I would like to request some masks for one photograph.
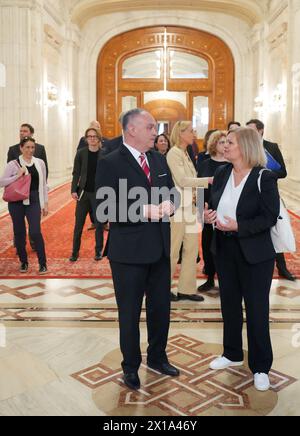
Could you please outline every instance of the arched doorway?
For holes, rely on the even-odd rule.
[[[105,136],[110,138],[119,135],[121,130],[118,121],[119,114],[123,111],[135,107],[143,107],[149,110],[158,121],[168,124],[170,129],[178,119],[192,119],[197,128],[199,141],[204,135],[205,131],[209,128],[217,128],[224,129],[229,121],[233,118],[234,110],[234,63],[232,54],[228,46],[219,38],[206,32],[182,27],[169,26],[165,27],[151,27],[130,31],[119,35],[110,40],[104,47],[99,56],[97,70],[97,114]]]

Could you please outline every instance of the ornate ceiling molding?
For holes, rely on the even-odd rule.
[[[87,21],[96,16],[119,12],[125,12],[139,10],[163,10],[170,9],[170,0],[154,0],[147,2],[143,0],[79,0],[73,4],[73,7],[70,12],[72,21],[82,28]],[[188,10],[217,12],[235,16],[245,21],[250,25],[254,25],[262,20],[266,11],[264,3],[260,1],[252,0],[191,0],[187,1],[181,0],[172,0],[172,10],[177,9],[185,11]]]

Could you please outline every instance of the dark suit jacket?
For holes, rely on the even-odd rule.
[[[194,165],[195,169],[197,169],[197,165],[196,158],[194,152],[193,145],[188,145],[187,150],[187,152]]]
[[[48,165],[46,151],[44,146],[36,143],[35,146],[35,150],[34,157],[38,158],[44,161],[46,168],[46,174],[48,179]],[[17,160],[21,154],[20,147],[19,143],[15,145],[10,147],[8,151],[7,159],[7,163],[14,160]]]
[[[103,142],[103,150],[105,154],[108,154],[116,150],[122,146],[123,144],[123,139],[122,135],[117,137],[110,140],[106,139]]]
[[[71,187],[71,193],[77,192],[79,196],[85,188],[87,182],[88,162],[89,148],[86,146],[78,151],[75,157],[73,169],[73,174],[72,172],[73,177]],[[102,153],[102,149],[100,149],[98,159],[101,159]]]
[[[279,194],[277,184],[277,176],[271,171],[264,171],[261,183],[261,193],[259,192],[257,183],[260,171],[263,167],[257,167],[252,170],[244,187],[237,207],[238,239],[241,249],[247,262],[251,264],[257,264],[275,258],[275,252],[271,238],[270,229],[276,224],[280,211]],[[217,210],[221,198],[233,168],[231,164],[226,164],[217,170],[211,192],[211,197],[210,206],[213,210]],[[212,248],[212,252],[217,255],[218,251],[218,239],[215,230]]]
[[[79,142],[77,149],[77,151],[78,151],[88,146],[88,145],[87,141],[85,137],[82,137]]]
[[[141,220],[136,223],[131,222],[127,215],[130,206],[135,203],[136,199],[128,201],[126,206],[129,191],[133,188],[140,187],[144,188],[148,196],[143,203],[146,205],[152,203],[150,197],[151,187],[145,174],[139,164],[123,144],[119,149],[107,155],[98,161],[98,165],[96,177],[96,192],[99,188],[108,187],[113,189],[116,194],[116,198],[111,202],[111,206],[115,208],[117,212],[116,220],[110,220],[110,228],[109,239],[107,249],[109,261],[127,264],[149,264],[157,262],[164,255],[170,258],[170,226],[169,222],[144,222]],[[149,151],[147,155],[151,172],[152,186],[161,188],[163,187],[174,188],[174,183],[165,158],[156,151]],[[127,181],[127,187],[123,193],[119,189],[119,181],[122,179]],[[119,211],[125,205],[125,216],[122,223],[119,216]],[[159,198],[156,204],[158,204],[168,198]],[[97,198],[100,205],[105,201],[99,198],[99,192]],[[171,198],[177,205],[179,199]]]
[[[278,171],[274,171],[279,179],[288,177],[287,176],[287,172],[285,164],[284,159],[280,150],[278,144],[274,143],[264,140],[263,143],[264,148],[268,151],[275,160],[281,165],[281,169]]]

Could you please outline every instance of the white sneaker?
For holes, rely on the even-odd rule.
[[[210,367],[210,369],[215,370],[220,370],[225,369],[231,367],[236,367],[241,366],[245,363],[243,361],[241,362],[233,362],[223,356],[220,356],[211,362]]]
[[[254,376],[254,382],[255,388],[259,391],[264,392],[269,390],[270,388],[270,382],[269,377],[267,374],[263,373],[256,373]]]

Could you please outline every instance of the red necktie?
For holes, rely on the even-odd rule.
[[[141,166],[150,184],[151,184],[151,178],[150,169],[147,162],[145,154],[141,154],[139,157],[140,159]]]

